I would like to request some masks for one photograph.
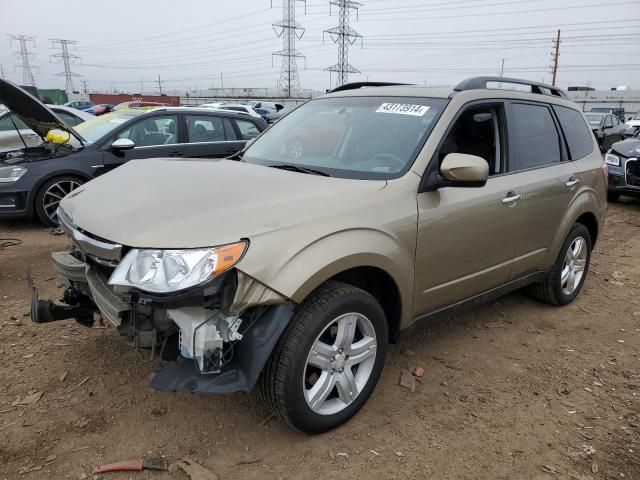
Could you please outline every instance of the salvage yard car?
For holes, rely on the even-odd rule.
[[[587,275],[591,252],[603,225],[606,209],[606,171],[598,146],[580,110],[556,87],[514,79],[479,77],[464,81],[452,90],[413,86],[353,84],[343,86],[294,110],[233,158],[210,161],[165,158],[134,161],[75,190],[59,203],[59,217],[74,246],[71,250],[53,253],[53,261],[65,280],[64,306],[40,299],[33,285],[32,319],[39,324],[69,318],[91,326],[96,310],[124,336],[168,361],[152,375],[154,389],[218,393],[252,390],[256,384],[269,407],[294,428],[307,433],[321,433],[344,423],[360,409],[371,394],[383,368],[388,344],[418,325],[526,286],[537,299],[555,305],[567,305],[579,294]],[[291,132],[304,130],[310,124],[331,148],[306,147],[305,141],[288,150]],[[489,87],[512,84],[531,89],[530,93]]]
[[[622,195],[640,197],[640,132],[636,132],[634,137],[613,144],[610,150],[605,154],[605,162],[608,167],[608,200],[611,202],[617,202]]]
[[[15,150],[22,148],[23,146],[34,147],[42,144],[43,140],[40,136],[32,130],[17,116],[6,110],[0,111],[0,152]],[[87,120],[94,118],[92,114],[72,108],[72,107],[53,105],[46,105],[51,110],[69,127],[73,127]]]
[[[612,144],[621,140],[624,138],[627,127],[625,124],[620,121],[616,115],[604,113],[586,113],[585,116],[599,144],[601,151],[605,152],[610,148]]]
[[[0,80],[0,102],[7,106],[20,121],[38,136],[37,140],[0,154],[0,219],[31,216],[35,214],[41,222],[53,226],[58,224],[57,207],[62,198],[87,181],[119,166],[132,159],[162,156],[215,158],[228,156],[241,150],[247,141],[257,136],[267,125],[266,121],[228,112],[214,112],[189,108],[167,107],[156,107],[152,110],[128,109],[99,116],[72,127],[64,116],[65,112],[56,112],[11,83]],[[46,136],[57,129],[64,132],[63,143],[54,143]]]

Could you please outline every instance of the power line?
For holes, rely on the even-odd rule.
[[[333,42],[338,45],[338,62],[324,70],[337,73],[336,86],[340,86],[348,83],[348,73],[361,73],[358,69],[349,64],[348,54],[350,46],[354,44],[359,38],[362,43],[362,36],[350,26],[350,13],[352,9],[357,11],[361,4],[351,0],[330,0],[330,4],[338,7],[339,11],[338,26],[323,31],[323,42],[324,40],[324,33],[328,34]]]
[[[15,66],[22,69],[23,77],[23,84],[26,85],[35,86],[35,81],[32,70],[37,69],[30,64],[35,55],[29,51],[29,42],[33,46],[35,46],[35,37],[23,35],[9,35],[11,41],[17,41],[19,45],[19,50],[13,53],[21,59],[21,64]]]
[[[54,75],[65,77],[65,90],[72,92],[74,89],[73,77],[79,77],[80,75],[71,71],[71,63],[81,62],[81,58],[79,56],[69,53],[69,47],[75,47],[78,42],[65,39],[51,39],[53,48],[59,47],[62,52],[51,55],[51,59],[63,64],[64,71]]]
[[[306,9],[306,0],[282,0],[282,6],[283,12],[281,21],[272,25],[278,38],[282,38],[283,42],[283,46],[281,50],[272,54],[273,55],[282,57],[282,61],[280,78],[278,82],[278,88],[286,93],[288,97],[300,92],[300,82],[298,74],[297,62],[297,58],[305,58],[301,53],[296,50],[296,40],[300,40],[304,34],[305,30],[296,20],[296,1],[300,1],[305,2]]]

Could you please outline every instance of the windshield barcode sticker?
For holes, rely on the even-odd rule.
[[[376,113],[390,113],[408,115],[418,116],[422,116],[429,110],[429,106],[409,104],[391,103],[383,103],[377,108]]]

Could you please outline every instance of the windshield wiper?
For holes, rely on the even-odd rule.
[[[317,175],[328,177],[332,177],[329,173],[322,171],[306,167],[290,164],[278,164],[274,165],[270,165],[271,168],[275,168],[302,173]]]

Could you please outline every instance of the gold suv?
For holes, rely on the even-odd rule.
[[[67,285],[63,306],[39,299],[34,287],[33,320],[42,323],[71,317],[89,326],[96,310],[124,336],[166,360],[150,381],[156,389],[220,393],[252,390],[257,384],[267,404],[294,428],[311,434],[330,430],[355,415],[372,392],[384,365],[387,346],[411,327],[523,287],[544,302],[563,306],[578,296],[587,274],[591,251],[605,220],[607,172],[597,144],[581,112],[557,87],[515,79],[485,77],[466,80],[452,90],[401,85],[347,84],[292,111],[237,155],[227,159],[149,159],[132,161],[79,187],[61,201],[58,216],[74,247],[52,256]]]

